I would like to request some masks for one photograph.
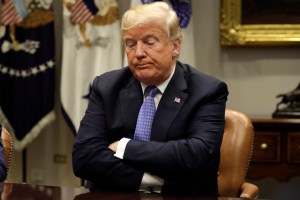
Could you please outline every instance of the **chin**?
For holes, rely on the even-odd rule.
[[[160,80],[161,78],[162,77],[157,77],[157,75],[155,75],[155,74],[148,71],[139,71],[135,73],[134,72],[135,77],[141,82],[147,85],[158,85],[162,82],[164,82]]]

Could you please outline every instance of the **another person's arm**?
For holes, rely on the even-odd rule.
[[[0,182],[3,182],[6,178],[7,173],[7,169],[6,164],[4,158],[4,151],[2,141],[1,135],[3,130],[2,129],[1,124],[0,126]]]

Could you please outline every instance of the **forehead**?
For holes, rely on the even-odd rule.
[[[129,37],[143,37],[152,36],[150,35],[155,36],[163,37],[168,35],[162,25],[155,23],[151,23],[149,24],[141,24],[131,28],[123,32],[123,38],[125,39]]]

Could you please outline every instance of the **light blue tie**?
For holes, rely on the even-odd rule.
[[[145,90],[146,97],[140,109],[137,121],[134,137],[134,139],[139,140],[146,141],[150,141],[151,130],[152,126],[153,119],[155,115],[156,109],[154,99],[155,95],[159,92],[158,88],[154,86],[148,86]]]

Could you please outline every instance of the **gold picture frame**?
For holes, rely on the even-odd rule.
[[[220,34],[220,42],[222,47],[231,46],[300,46],[300,22],[297,24],[241,24],[242,13],[242,9],[241,0],[221,0],[221,11]]]

